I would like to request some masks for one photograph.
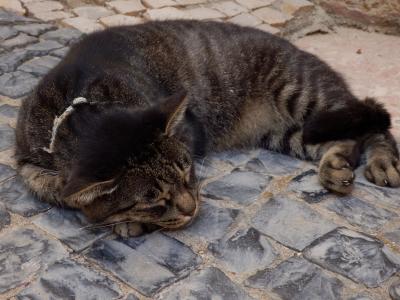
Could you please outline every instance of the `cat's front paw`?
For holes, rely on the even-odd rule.
[[[319,178],[322,185],[329,190],[342,194],[349,194],[353,188],[353,184],[355,177],[352,166],[350,164],[343,156],[337,154],[333,154],[324,158],[320,165],[319,170]]]
[[[370,159],[367,163],[364,173],[365,177],[371,182],[375,184],[380,186],[395,187],[400,187],[400,161],[396,157],[392,156],[381,156]]]
[[[130,223],[126,223],[116,224],[113,229],[115,233],[122,237],[123,238],[136,237],[142,234],[143,234],[144,231],[141,223],[131,222]]]

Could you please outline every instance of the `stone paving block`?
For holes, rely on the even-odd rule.
[[[212,267],[205,269],[198,272],[194,272],[187,278],[174,285],[166,292],[156,298],[160,300],[191,299],[210,299],[233,300],[244,300],[253,299],[239,286],[230,280],[223,272],[216,268]]]
[[[0,183],[6,180],[7,179],[12,177],[16,175],[16,171],[12,168],[9,166],[2,164],[0,164]]]
[[[343,283],[338,279],[330,276],[317,266],[307,261],[301,257],[293,257],[281,263],[274,269],[268,269],[260,271],[247,279],[246,284],[250,287],[274,292],[280,296],[283,300],[291,300],[316,299],[333,300],[342,299]]]
[[[5,10],[0,7],[0,25],[6,24],[7,25],[13,24],[14,25],[21,24],[38,22],[37,20],[30,18],[25,17],[20,15],[18,15],[9,11]]]
[[[271,175],[276,176],[281,176],[290,175],[299,170],[304,164],[304,162],[289,156],[278,153],[271,151],[265,150],[261,150],[257,157],[249,162],[245,167],[254,171]]]
[[[224,14],[229,17],[232,17],[238,15],[238,14],[246,12],[247,10],[245,7],[240,5],[233,1],[224,1],[222,2],[212,3],[210,7],[214,8],[218,10]]]
[[[67,253],[59,242],[49,239],[43,235],[31,229],[23,228],[19,228],[0,235],[0,294],[27,283],[31,277],[37,274],[47,266],[67,255]]]
[[[17,295],[17,299],[21,300],[28,299],[46,300],[59,299],[94,299],[103,300],[116,299],[122,296],[121,292],[117,284],[110,279],[80,264],[68,259],[64,259],[56,262],[47,268],[40,277]]]
[[[372,237],[344,228],[339,228],[314,241],[311,245],[305,249],[304,254],[307,259],[329,270],[343,275],[359,283],[365,284],[368,287],[377,287],[381,283],[385,281],[398,271],[398,266],[399,256],[393,253],[380,241]]]
[[[140,0],[117,0],[115,1],[107,2],[107,6],[112,8],[116,10],[119,13],[124,14],[135,15],[145,10],[147,8],[142,5],[142,4]]]
[[[23,96],[29,93],[38,83],[39,79],[28,73],[23,72],[19,71],[16,71],[12,73],[6,73],[0,76],[0,94],[13,98],[18,98]]]
[[[248,205],[254,202],[269,183],[272,177],[257,173],[235,169],[232,173],[226,175],[219,179],[208,184],[202,189],[201,193],[209,198],[216,199],[231,199],[241,204]]]
[[[35,13],[35,17],[41,20],[46,22],[64,19],[68,18],[73,17],[73,14],[63,11],[44,11],[46,12],[41,12]]]
[[[25,10],[22,6],[21,3],[17,0],[0,0],[0,7],[10,11],[15,12],[21,15],[24,15],[26,11]]]
[[[150,8],[160,8],[168,6],[173,6],[178,4],[175,1],[171,0],[143,0],[144,5],[145,5]]]
[[[8,26],[0,26],[0,40],[5,40],[9,38],[15,37],[18,33],[18,32],[14,27]]]
[[[18,49],[11,52],[7,52],[3,54],[0,55],[0,70],[3,72],[11,72],[15,70],[21,63],[33,57],[33,54],[29,52],[24,49]],[[1,90],[0,88],[0,92],[1,94]]]
[[[60,59],[52,56],[46,56],[34,58],[24,63],[20,66],[18,68],[19,71],[23,71],[27,73],[30,73],[37,76],[42,76],[46,74],[54,67],[60,62]]]
[[[384,233],[384,237],[392,242],[393,242],[400,246],[400,227],[395,227],[397,228],[388,231]]]
[[[125,300],[139,300],[139,298],[138,298],[133,294],[129,294],[126,298]]]
[[[139,24],[144,22],[144,21],[141,17],[127,16],[122,14],[118,14],[116,15],[115,15],[104,17],[99,20],[100,23],[107,27],[115,26],[130,25],[134,25]]]
[[[233,166],[240,166],[244,164],[249,161],[250,158],[251,160],[251,151],[241,150],[229,150],[231,151],[226,151],[212,155],[210,158],[211,161],[218,160],[229,164]]]
[[[298,197],[304,200],[309,203],[317,203],[322,201],[326,196],[330,195],[330,192],[323,187],[319,181],[317,171],[314,169],[310,169],[293,178],[288,186],[288,190],[289,190],[297,194]]]
[[[33,2],[25,3],[25,7],[27,8],[29,12],[33,14],[34,16],[39,13],[54,11],[63,9],[63,5],[58,1],[40,1],[38,2]]]
[[[155,9],[150,9],[146,11],[144,15],[149,19],[152,20],[159,20],[178,19],[187,18],[187,16],[184,11],[181,10],[174,7],[163,7],[165,8]]]
[[[69,49],[69,47],[66,47],[62,48],[55,50],[50,53],[50,55],[60,58],[63,58],[67,53]]]
[[[64,19],[62,22],[64,25],[72,27],[77,29],[82,32],[86,33],[90,33],[96,31],[104,29],[104,27],[100,24],[93,20],[87,18],[79,17],[76,17],[72,18]]]
[[[360,294],[362,295],[353,296],[355,297],[348,298],[348,300],[375,300],[373,299],[372,299],[366,295]]]
[[[198,216],[197,216],[193,222],[189,227],[185,228],[185,234],[192,236],[197,237],[204,240],[208,242],[214,241],[223,237],[226,233],[229,226],[233,223],[237,216],[239,211],[235,209],[221,208],[212,204],[209,200],[204,200],[201,204]]]
[[[192,5],[205,3],[209,0],[175,0],[176,3],[183,6],[188,5]]]
[[[165,267],[176,275],[178,276],[185,273],[190,270],[195,268],[202,260],[190,248],[179,241],[164,234],[157,233],[150,234],[135,238],[125,240],[121,241],[138,252],[150,258],[160,265]]]
[[[11,49],[17,47],[22,47],[26,45],[31,44],[38,41],[37,40],[37,39],[24,33],[20,33],[20,34],[1,43],[2,44],[0,45],[6,49]]]
[[[400,281],[398,280],[391,284],[391,286],[389,288],[389,293],[390,297],[394,300],[399,300],[400,298]]]
[[[280,0],[282,1],[278,1],[278,3],[276,7],[278,8],[284,13],[291,15],[299,14],[303,12],[310,11],[314,8],[314,4],[308,1],[304,0]]]
[[[290,20],[293,18],[292,16],[285,14],[275,9],[268,7],[263,7],[252,12],[253,14],[262,20],[270,25],[279,27],[284,25]]]
[[[275,0],[237,0],[235,1],[247,8],[252,10],[258,8],[271,5]]]
[[[55,237],[67,245],[75,251],[80,251],[89,246],[97,240],[111,233],[111,229],[110,227],[94,229],[87,228],[88,226],[93,225],[88,222],[81,212],[63,208],[53,208],[41,215],[33,221],[34,224]]]
[[[9,126],[10,125],[4,124],[0,124],[0,151],[3,151],[7,149],[11,148],[14,143],[14,138],[15,132],[14,134],[14,129]]]
[[[271,26],[267,24],[262,24],[258,26],[257,25],[257,29],[259,29],[266,32],[276,35],[278,35],[281,31],[277,28]]]
[[[228,22],[234,23],[243,26],[247,26],[254,27],[261,24],[262,22],[260,19],[251,14],[247,13],[242,13],[232,18],[228,19]]]
[[[169,284],[176,279],[175,274],[167,268],[159,264],[151,257],[149,257],[132,248],[121,240],[101,240],[94,243],[87,254],[91,258],[101,265],[107,270],[113,273],[119,278],[146,296],[152,296],[161,288]]]
[[[292,200],[281,195],[277,195],[271,199],[260,208],[255,216],[251,221],[252,225],[261,232],[271,237],[277,241],[287,246],[297,250],[302,250],[317,238],[323,235],[337,227],[333,222],[324,218],[305,204]]]
[[[75,8],[72,11],[77,15],[80,17],[96,20],[103,17],[109,16],[113,14],[113,12],[104,7],[100,6],[83,6]]]
[[[0,184],[0,200],[6,207],[10,211],[17,214],[21,215],[25,217],[30,217],[39,213],[47,211],[51,206],[51,205],[34,197],[27,189],[20,178],[21,177],[14,177]]]
[[[260,234],[260,232],[253,228],[249,228],[245,230],[243,229],[236,231],[232,236],[227,236],[217,242],[212,243],[208,246],[208,250],[213,254],[226,270],[237,273],[248,272],[253,273],[258,270],[265,268],[271,264],[278,255],[266,237]]]
[[[9,213],[6,209],[4,205],[0,203],[0,230],[6,226],[8,226],[10,223],[11,218]]]
[[[358,198],[350,196],[345,197],[335,198],[329,201],[324,203],[327,208],[332,211],[345,218],[349,223],[353,225],[358,226],[365,230],[380,230],[384,224],[393,219],[398,219],[398,215],[394,212],[374,206]]]
[[[30,24],[28,25],[18,25],[14,26],[15,29],[21,32],[23,32],[32,36],[37,36],[46,32],[50,30],[55,29],[55,26],[51,24]]]
[[[216,19],[225,17],[226,16],[217,10],[209,8],[203,7],[197,7],[195,8],[187,9],[186,8],[185,13],[187,13],[190,18],[199,20]]]
[[[63,45],[55,41],[51,40],[43,40],[38,43],[29,45],[25,49],[33,56],[41,56],[46,55],[50,52],[52,51],[63,47]]]
[[[49,40],[57,41],[59,43],[63,45],[69,45],[79,40],[82,35],[83,34],[79,31],[75,29],[69,28],[59,28],[59,29],[52,31],[50,31],[40,36],[42,39]]]

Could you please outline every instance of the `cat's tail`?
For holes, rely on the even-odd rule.
[[[351,103],[340,109],[328,111],[323,111],[318,113],[305,122],[303,129],[303,142],[306,144],[316,144],[334,140],[355,139],[367,134],[374,133],[384,133],[391,127],[391,120],[389,114],[382,104],[371,98],[366,98],[365,101],[356,101]]]

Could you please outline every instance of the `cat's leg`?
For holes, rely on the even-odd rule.
[[[364,174],[367,179],[379,186],[398,187],[400,186],[400,165],[399,154],[394,137],[388,132],[384,134],[377,134],[369,135],[363,142],[363,147],[366,153],[367,163]]]
[[[320,158],[319,167],[319,179],[322,185],[329,190],[342,194],[347,194],[351,192],[353,186],[353,182],[355,178],[354,171],[358,163],[360,156],[360,150],[359,143],[354,140],[344,140],[342,141],[328,142],[323,144],[315,145],[307,147],[308,152],[311,157],[315,159]]]
[[[21,166],[19,171],[24,181],[33,193],[37,195],[40,199],[50,203],[58,205],[63,205],[59,197],[59,190],[61,181],[59,176],[57,172],[39,167],[32,164],[25,164]]]

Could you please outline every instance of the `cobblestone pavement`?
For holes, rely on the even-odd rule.
[[[390,189],[373,186],[363,178],[359,168],[354,192],[350,196],[339,198],[329,193],[318,184],[315,165],[263,150],[224,153],[208,157],[197,163],[198,174],[204,183],[200,215],[189,228],[174,232],[159,232],[137,238],[123,240],[113,235],[109,228],[88,230],[86,220],[77,212],[53,207],[38,201],[27,192],[16,174],[12,156],[15,122],[21,98],[28,93],[41,77],[60,60],[70,45],[86,32],[111,25],[141,22],[145,19],[172,17],[188,17],[238,22],[293,38],[305,28],[295,27],[318,10],[305,0],[276,1],[260,0],[216,1],[186,0],[104,1],[97,0],[98,6],[87,8],[81,0],[55,1],[21,0],[0,0],[0,5],[18,14],[0,11],[0,299],[279,299],[336,299],[355,300],[400,298],[400,280],[398,274],[400,266],[400,189]],[[343,72],[357,95],[371,95],[386,103],[394,118],[393,131],[400,142],[400,54],[400,38],[335,27],[334,32],[308,36],[296,40],[297,45],[322,57],[336,69]],[[324,28],[317,20],[313,28]]]

